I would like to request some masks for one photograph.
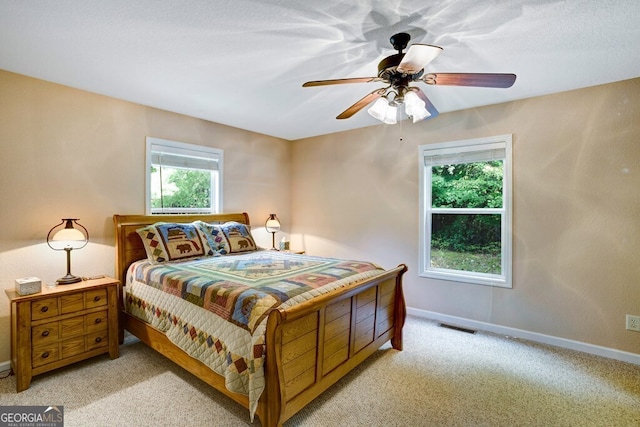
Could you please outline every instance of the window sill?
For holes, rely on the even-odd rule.
[[[420,277],[471,284],[505,288],[512,288],[511,282],[504,277],[495,275],[459,271],[449,270],[427,270],[419,274]]]

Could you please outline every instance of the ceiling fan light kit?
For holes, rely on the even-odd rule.
[[[412,90],[407,90],[402,97],[394,92],[395,97],[390,101],[386,97],[381,97],[367,110],[370,115],[386,124],[397,124],[398,106],[404,104],[406,115],[415,123],[431,116],[425,106],[425,102]]]
[[[370,115],[387,124],[397,124],[397,111],[399,105],[404,104],[406,114],[415,123],[424,119],[436,117],[439,113],[421,89],[409,84],[418,81],[431,85],[440,85],[463,86],[495,88],[510,88],[516,80],[516,74],[486,73],[424,73],[424,68],[430,63],[444,50],[440,47],[426,44],[414,44],[409,47],[406,53],[401,52],[407,47],[411,35],[405,33],[397,33],[390,38],[390,43],[399,52],[381,60],[378,65],[378,77],[365,77],[312,81],[304,83],[302,87],[308,87],[355,83],[381,82],[388,85],[383,88],[377,89],[367,95],[338,115],[336,119],[347,119],[368,105],[375,101],[372,107],[367,110]]]

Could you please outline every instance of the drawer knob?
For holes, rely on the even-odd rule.
[[[101,318],[96,318],[95,320],[95,324],[100,324],[102,320]]]
[[[94,298],[94,302],[96,302],[100,301],[100,296],[95,296]]]
[[[50,332],[47,330],[46,330],[42,332],[42,336],[45,337],[49,336]]]
[[[49,356],[49,352],[44,352],[41,357],[44,359],[48,358]]]
[[[41,308],[41,312],[45,313],[46,312],[48,311],[48,306],[44,306],[42,307]]]
[[[100,343],[102,340],[102,338],[100,337],[96,337],[95,340],[96,343]]]

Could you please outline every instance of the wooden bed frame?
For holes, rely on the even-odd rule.
[[[381,345],[390,340],[394,349],[402,350],[402,328],[405,321],[406,311],[402,288],[402,276],[407,270],[406,265],[401,265],[379,276],[361,281],[286,309],[274,309],[268,316],[266,332],[265,388],[260,398],[256,412],[263,426],[279,426],[376,351]],[[189,222],[200,220],[213,223],[218,222],[235,221],[249,225],[249,216],[245,213],[208,215],[113,215],[116,237],[116,272],[122,284],[126,284],[126,271],[132,262],[147,257],[141,240],[135,230],[156,222]],[[228,391],[225,387],[224,378],[176,346],[160,331],[121,310],[120,333],[121,340],[125,329],[151,347],[224,394],[248,408],[249,401],[247,396]]]

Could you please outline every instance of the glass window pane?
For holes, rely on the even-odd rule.
[[[191,169],[192,170],[156,165],[152,165],[150,180],[151,188],[151,204],[152,208],[200,208],[209,211],[212,207],[211,201],[212,177],[212,172],[208,171]]]
[[[431,256],[430,263],[431,268],[440,268],[492,274],[501,274],[501,214],[432,214]]]
[[[503,160],[478,162],[437,166],[431,167],[432,175],[432,207],[441,208],[502,208],[503,200]]]

